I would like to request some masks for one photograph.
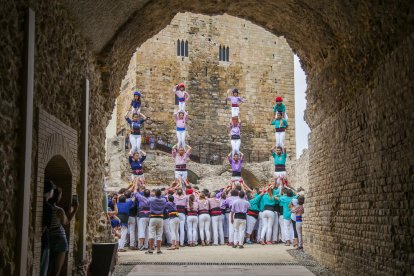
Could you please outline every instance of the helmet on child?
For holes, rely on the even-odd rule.
[[[141,94],[139,91],[135,91],[134,94],[134,96],[139,96],[140,98]]]
[[[178,88],[182,88],[181,87],[185,88],[185,84],[184,83],[180,83],[178,86]]]
[[[237,88],[233,88],[232,91],[232,93],[238,93],[239,95],[239,90]]]
[[[276,103],[277,102],[283,102],[283,101],[282,97],[278,96],[275,98]]]

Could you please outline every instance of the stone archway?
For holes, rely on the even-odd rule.
[[[124,1],[102,0],[97,10],[95,1],[56,1],[42,0],[29,3],[38,13],[36,31],[37,52],[36,67],[36,107],[42,106],[79,131],[80,95],[81,77],[90,76],[94,99],[91,103],[91,147],[94,153],[91,157],[91,189],[96,189],[102,178],[98,172],[103,166],[104,158],[100,151],[106,123],[128,62],[135,48],[166,26],[177,12],[191,11],[195,13],[216,14],[225,13],[250,20],[276,34],[283,35],[300,58],[308,77],[308,103],[306,119],[311,129],[309,155],[311,188],[308,194],[305,228],[305,247],[316,259],[338,273],[397,274],[413,272],[409,262],[413,242],[407,218],[412,217],[411,203],[414,141],[412,116],[414,105],[412,76],[414,71],[413,1],[283,1],[223,0],[219,1],[183,0]],[[4,58],[1,86],[4,147],[1,152],[2,160],[6,160],[1,185],[9,199],[4,205],[5,234],[1,241],[7,246],[2,258],[6,272],[13,273],[15,266],[14,239],[17,225],[11,218],[17,203],[18,186],[16,169],[21,110],[22,88],[23,9],[29,4],[25,1],[6,1],[0,10],[5,19],[2,36],[7,54]],[[97,192],[91,199],[89,233],[93,234],[97,227],[92,221],[98,210],[93,203],[101,198]],[[41,190],[43,180],[37,173],[33,192]],[[37,158],[32,167],[41,166],[42,159]],[[59,129],[60,135],[67,135]],[[41,151],[34,149],[34,155]]]

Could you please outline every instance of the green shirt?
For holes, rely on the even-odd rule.
[[[261,200],[262,196],[260,194],[256,194],[253,199],[252,198],[249,202],[250,204],[250,208],[248,209],[255,211],[260,211],[260,205],[259,207]]]
[[[279,205],[283,207],[283,218],[286,220],[290,220],[291,218],[291,214],[289,206],[292,200],[292,199],[296,198],[296,196],[292,197],[289,197],[285,195],[283,195],[279,197]]]
[[[272,121],[271,125],[274,125],[276,129],[277,128],[286,128],[288,127],[288,123],[287,120],[284,119],[280,120],[275,119],[275,120]],[[281,122],[282,120],[282,124]]]
[[[285,165],[286,163],[287,154],[285,153],[280,154],[282,155],[278,155],[274,152],[272,152],[272,155],[274,159],[274,164],[277,165]]]
[[[268,197],[270,196],[266,193],[262,196],[262,200],[260,200],[264,203],[260,205],[261,209],[259,210],[264,211],[265,206],[274,206],[278,203],[274,198],[272,194],[272,197]]]
[[[273,109],[274,112],[280,112],[284,113],[286,112],[286,108],[284,104],[282,102],[280,105],[276,104]]]

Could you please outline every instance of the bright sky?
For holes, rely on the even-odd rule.
[[[304,111],[306,107],[306,103],[305,94],[307,88],[306,81],[306,76],[300,65],[299,59],[295,54],[294,59],[294,71],[295,93],[295,114],[296,136],[296,152],[297,158],[299,158],[304,148],[308,148],[308,135],[310,131],[309,127],[304,120]]]

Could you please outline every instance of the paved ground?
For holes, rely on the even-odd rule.
[[[234,249],[228,246],[186,247],[172,251],[163,250],[163,254],[159,255],[147,255],[143,252],[135,251],[130,251],[123,253],[119,253],[118,267],[116,275],[126,275],[130,276],[141,275],[213,275],[211,274],[220,275],[314,275],[305,267],[306,263],[297,261],[286,251],[293,248],[282,245],[249,245],[242,249]]]

